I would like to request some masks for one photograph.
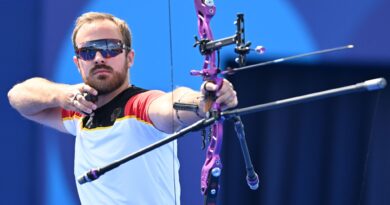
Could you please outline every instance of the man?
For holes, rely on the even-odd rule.
[[[198,120],[205,115],[203,111],[204,105],[203,95],[209,91],[215,91],[217,99],[224,109],[235,107],[237,103],[236,93],[229,82],[225,80],[220,89],[214,83],[206,83],[201,86],[201,92],[196,92],[188,88],[179,88],[170,93],[154,90],[148,91],[131,85],[129,69],[134,61],[134,52],[131,48],[131,34],[127,25],[124,21],[109,14],[92,12],[84,14],[77,19],[72,39],[76,55],[73,60],[81,75],[84,83],[73,85],[55,83],[42,78],[32,78],[14,86],[8,93],[10,104],[26,118],[56,129],[76,136],[75,149],[75,162],[74,173],[77,177],[94,167],[101,167],[143,147],[163,138],[175,131]],[[103,176],[94,182],[81,185],[77,184],[78,191],[82,204],[165,204],[169,205],[180,204],[180,188],[178,178],[179,165],[176,153],[176,143],[172,142],[121,166]],[[180,111],[172,110],[173,102],[190,103],[199,106],[198,112]],[[86,96],[98,96],[95,100]]]

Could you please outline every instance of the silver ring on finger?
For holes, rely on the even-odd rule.
[[[79,93],[76,93],[72,100],[72,104],[75,105],[78,100],[77,98],[79,94],[80,95],[82,94],[78,92]]]

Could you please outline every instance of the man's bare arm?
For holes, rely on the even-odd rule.
[[[14,86],[8,93],[9,102],[20,114],[26,118],[45,125],[56,129],[63,132],[66,132],[65,128],[62,122],[61,115],[61,108],[80,111],[74,104],[73,99],[78,96],[75,95],[83,90],[91,89],[90,87],[83,84],[71,85],[55,83],[42,78],[32,78]],[[84,108],[90,102],[78,102],[78,108]]]
[[[201,87],[201,91],[199,92],[190,89],[185,87],[181,87],[175,90],[171,93],[167,93],[152,102],[149,108],[148,112],[150,117],[156,128],[162,131],[167,133],[171,133],[189,125],[204,117],[205,116],[204,107],[205,105],[204,96],[207,91],[217,91],[217,86],[212,83],[204,83]],[[215,101],[221,104],[223,110],[234,107],[238,104],[236,93],[233,88],[229,81],[225,80],[221,89],[216,92],[217,99]],[[187,111],[175,111],[172,104],[176,102],[190,104],[198,106],[197,112]]]

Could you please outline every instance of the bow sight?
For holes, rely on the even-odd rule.
[[[241,66],[245,65],[245,56],[251,51],[255,51],[261,54],[265,52],[265,48],[261,46],[257,46],[256,49],[250,49],[251,42],[245,42],[244,16],[244,13],[238,13],[236,21],[234,23],[236,26],[236,31],[235,35],[215,40],[211,40],[206,38],[199,40],[197,35],[195,38],[195,42],[193,48],[199,46],[199,50],[202,55],[209,55],[216,50],[217,52],[223,47],[230,45],[235,44],[236,46],[234,50],[238,55],[236,62]]]

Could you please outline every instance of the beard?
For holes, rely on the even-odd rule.
[[[127,66],[126,68],[127,63],[125,62],[123,69],[118,72],[119,71],[113,71],[115,70],[111,67],[107,65],[97,65],[93,67],[90,71],[89,76],[85,79],[85,83],[92,87],[98,91],[98,95],[102,95],[107,94],[116,90],[126,82],[127,74]],[[100,75],[92,74],[98,69],[104,69],[111,72],[111,77],[107,75]]]

